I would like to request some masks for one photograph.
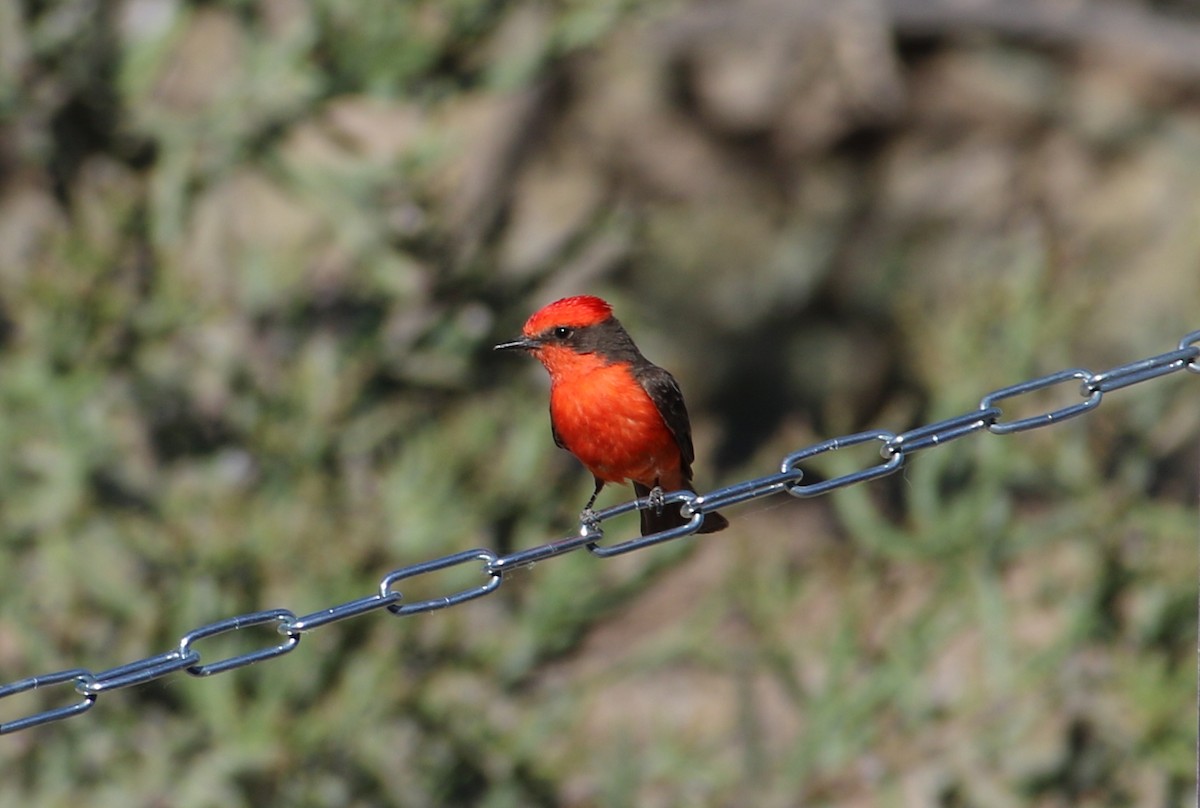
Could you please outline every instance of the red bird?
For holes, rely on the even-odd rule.
[[[496,350],[519,349],[528,351],[544,365],[551,377],[550,413],[554,443],[572,453],[595,477],[595,489],[581,516],[586,521],[604,484],[631,482],[638,497],[660,498],[664,490],[692,489],[693,446],[688,415],[679,386],[670,373],[646,360],[612,312],[611,305],[596,296],[568,297],[549,304],[532,315],[524,325],[521,338],[494,346]],[[660,507],[640,511],[642,536],[687,524],[679,507]],[[728,521],[717,512],[706,513],[699,533],[712,533],[728,527]]]

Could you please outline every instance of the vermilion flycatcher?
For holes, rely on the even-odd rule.
[[[595,489],[581,516],[586,520],[604,484],[631,482],[638,497],[661,497],[664,490],[691,489],[694,452],[688,415],[678,383],[670,373],[646,360],[612,312],[610,304],[595,296],[575,296],[555,301],[533,314],[524,325],[521,338],[494,346],[496,350],[519,349],[528,351],[544,365],[551,377],[550,415],[554,442],[577,457],[595,478]],[[679,507],[660,507],[640,511],[642,536],[687,524]],[[699,533],[712,533],[728,527],[728,521],[717,512],[706,513]]]

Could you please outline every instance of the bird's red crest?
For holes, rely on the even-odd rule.
[[[561,299],[547,305],[533,314],[524,325],[523,332],[526,336],[532,336],[543,332],[550,327],[559,326],[585,327],[603,322],[612,316],[612,308],[607,302],[600,298],[588,295],[581,295]]]

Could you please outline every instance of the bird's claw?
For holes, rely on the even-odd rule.
[[[579,521],[582,529],[586,531],[598,528],[600,521],[595,511],[591,507],[587,507],[579,513]]]
[[[665,497],[662,487],[655,485],[648,494],[648,501],[649,507],[653,509],[656,514],[661,515],[665,502]]]

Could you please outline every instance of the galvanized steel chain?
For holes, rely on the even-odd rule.
[[[0,687],[0,699],[52,686],[70,687],[80,699],[0,723],[0,735],[75,716],[89,710],[103,693],[149,682],[181,670],[198,677],[214,675],[294,651],[305,634],[334,622],[382,610],[400,617],[454,606],[495,592],[510,571],[584,548],[597,557],[611,557],[693,534],[701,527],[706,512],[781,493],[806,498],[895,473],[910,455],[984,430],[1001,435],[1048,426],[1093,410],[1108,392],[1180,371],[1200,374],[1200,330],[1185,335],[1177,349],[1096,373],[1075,367],[986,393],[973,411],[898,433],[877,429],[830,439],[786,455],[778,472],[699,494],[688,491],[666,492],[658,503],[644,497],[595,512],[590,521],[581,523],[577,534],[504,555],[485,549],[472,549],[393,570],[381,578],[374,593],[300,616],[287,609],[271,609],[234,616],[195,628],[180,637],[177,648],[101,671],[73,668],[25,678]],[[606,545],[602,523],[625,513],[660,505],[679,504],[691,520],[678,528]],[[827,479],[806,483],[802,464],[816,456],[875,441],[880,444],[881,462]],[[416,577],[470,564],[478,564],[483,583],[439,596],[406,603],[398,584]],[[271,624],[284,639],[253,651],[209,661],[193,646],[216,635]],[[1070,382],[1078,382],[1081,400],[1035,415],[1005,421],[1002,402]]]

